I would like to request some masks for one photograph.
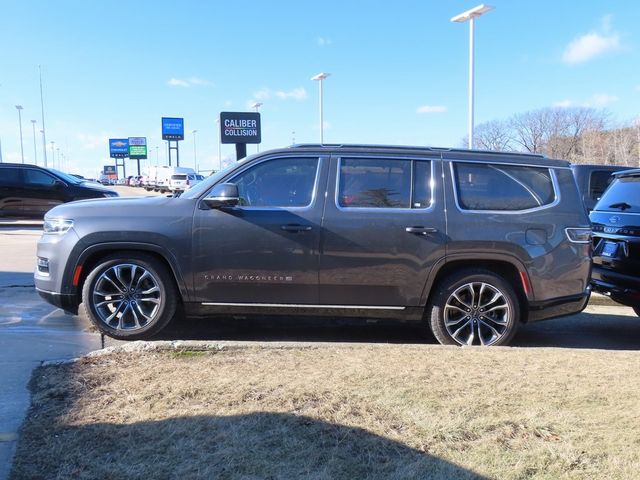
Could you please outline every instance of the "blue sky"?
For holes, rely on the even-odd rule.
[[[181,145],[181,165],[193,167],[193,129],[197,130],[197,157],[201,170],[218,165],[216,119],[220,111],[247,111],[251,101],[260,100],[263,127],[261,151],[291,144],[294,130],[296,142],[318,142],[318,85],[309,78],[322,71],[333,74],[325,83],[325,141],[458,146],[466,132],[468,61],[468,25],[449,22],[452,16],[478,4],[473,1],[328,1],[318,2],[283,1],[129,1],[34,1],[3,1],[0,22],[0,136],[4,161],[20,161],[17,103],[23,105],[25,161],[33,162],[32,118],[40,130],[39,63],[43,68],[47,141],[56,141],[72,171],[93,176],[108,160],[108,137],[148,136],[151,163],[155,164],[156,144],[161,164],[167,151],[160,137],[161,116],[184,116],[187,138]],[[476,123],[507,117],[514,113],[556,105],[587,105],[610,110],[612,122],[629,122],[640,115],[640,60],[637,23],[640,18],[640,2],[554,1],[523,2],[514,0],[491,3],[497,8],[476,22]],[[223,159],[233,158],[233,145],[224,145]],[[38,136],[38,161],[42,161],[41,140]]]

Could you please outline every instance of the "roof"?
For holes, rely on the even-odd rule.
[[[326,150],[327,154],[336,153],[351,153],[358,154],[385,153],[411,155],[437,155],[445,159],[472,160],[512,163],[519,163],[529,165],[536,165],[551,167],[562,167],[567,168],[571,165],[568,161],[550,159],[541,154],[510,152],[502,152],[456,148],[447,148],[423,146],[384,145],[368,144],[328,144],[307,143],[291,145],[287,148],[270,151],[274,153],[297,151],[314,153],[320,150]]]
[[[622,170],[617,172],[613,172],[612,175],[619,176],[633,176],[640,175],[640,168],[635,168],[637,169],[630,169]]]

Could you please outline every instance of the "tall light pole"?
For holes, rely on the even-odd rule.
[[[41,99],[41,117],[42,131],[41,129],[43,140],[43,149],[44,167],[47,168],[47,159],[46,138],[45,121],[44,110],[43,91],[42,80],[41,65],[38,66],[39,70],[40,93]]]
[[[254,102],[251,106],[251,108],[254,108],[256,113],[260,112],[259,111],[259,108],[264,104],[259,102]],[[259,144],[256,144],[257,152],[259,152]]]
[[[50,142],[51,146],[51,151],[52,165],[54,169],[55,167],[55,150],[54,145],[55,147],[55,141],[52,141]]]
[[[323,132],[324,128],[323,113],[323,82],[331,73],[319,73],[311,78],[311,80],[319,82],[319,105],[320,127],[320,144],[323,144]]]
[[[473,148],[474,120],[474,29],[475,19],[495,8],[489,5],[482,4],[451,18],[451,22],[462,23],[469,21],[470,30],[469,31],[469,74],[468,97],[468,149]]]
[[[22,162],[24,165],[24,159],[23,138],[22,128],[21,117],[21,112],[24,108],[20,105],[16,105],[15,108],[17,109],[19,117],[19,128],[20,136],[21,156]]]
[[[196,141],[196,134],[198,131],[199,130],[194,130],[192,131],[193,137],[194,159],[194,165],[197,173],[199,173],[199,171],[197,161]]]
[[[219,166],[219,170],[222,170],[222,166],[221,145],[221,128],[220,121],[219,117],[216,121],[217,124],[218,122],[218,154]]]
[[[33,132],[33,136],[34,156],[34,162],[37,166],[37,156],[36,137],[36,120],[31,120]]]

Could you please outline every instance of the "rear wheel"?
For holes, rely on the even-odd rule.
[[[156,334],[170,322],[176,310],[178,293],[171,274],[165,265],[152,256],[143,253],[133,252],[128,254],[124,252],[108,256],[91,271],[84,284],[82,295],[84,309],[92,323],[103,333],[113,338],[127,340],[146,339]]]
[[[492,272],[484,270],[465,270],[445,278],[437,288],[427,310],[428,321],[435,337],[443,345],[507,345],[516,333],[520,318],[520,309],[518,297],[509,283],[502,277]]]

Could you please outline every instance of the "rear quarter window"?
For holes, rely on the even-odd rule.
[[[538,167],[474,163],[455,162],[453,166],[457,197],[460,208],[465,210],[494,211],[518,211],[539,208],[553,203],[556,197],[551,173],[548,168]]]

